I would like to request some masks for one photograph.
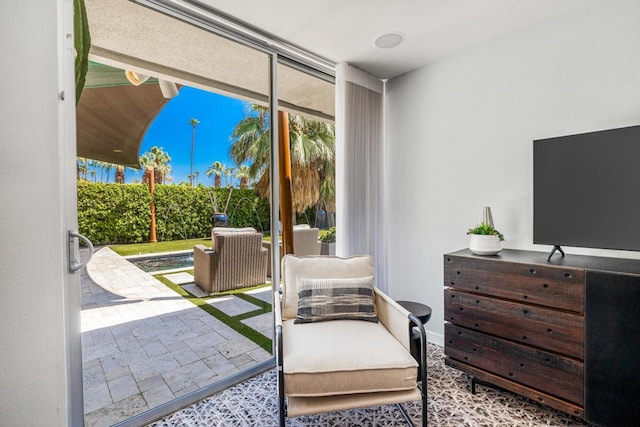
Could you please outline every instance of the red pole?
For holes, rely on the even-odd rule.
[[[148,167],[149,177],[149,189],[151,196],[151,201],[150,222],[151,220],[150,229],[150,241],[153,243],[157,242],[156,231],[156,224],[154,195],[155,185],[154,167]]]
[[[279,167],[280,189],[280,212],[282,227],[283,254],[293,254],[293,225],[292,190],[291,185],[292,179],[290,153],[289,134],[289,124],[288,113],[282,111],[278,111],[279,159],[280,169]]]

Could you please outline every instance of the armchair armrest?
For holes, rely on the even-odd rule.
[[[381,291],[375,288],[376,298],[376,304],[379,320],[396,339],[410,352],[410,331],[415,330],[420,335],[420,356],[418,376],[418,380],[423,398],[422,413],[423,420],[426,420],[428,415],[426,402],[427,396],[427,363],[426,359],[427,343],[426,332],[421,321],[413,314],[408,311]]]
[[[375,287],[376,301],[376,308],[378,313],[378,317],[380,321],[391,334],[410,352],[410,322],[409,318],[410,312],[401,306],[380,290]]]
[[[212,259],[215,253],[212,249],[201,244],[199,244],[194,246],[194,282],[207,293],[211,293],[212,269],[213,260]]]

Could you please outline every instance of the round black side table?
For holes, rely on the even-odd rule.
[[[427,305],[411,301],[397,301],[397,303],[417,317],[425,325],[430,319],[432,312],[431,308]],[[415,360],[420,364],[420,336],[417,330],[414,331],[411,327],[411,334],[410,351]],[[421,371],[423,368],[421,365],[420,367]]]

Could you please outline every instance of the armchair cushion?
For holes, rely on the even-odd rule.
[[[298,278],[297,286],[298,296],[298,304],[297,315],[294,323],[299,324],[335,320],[361,320],[373,322],[378,322],[375,303],[373,276],[357,278],[327,279]]]
[[[283,334],[286,338],[284,349],[284,358],[285,394],[290,396],[305,397],[406,390],[416,389],[417,363],[401,344],[395,339],[381,323],[377,323],[346,320],[295,325],[293,320],[283,321]]]
[[[371,256],[356,256],[348,258],[342,258],[327,256],[319,256],[298,257],[289,255],[285,255],[282,265],[283,267],[282,276],[283,280],[282,289],[283,293],[282,308],[282,316],[284,320],[295,319],[297,314],[298,298],[298,293],[296,288],[298,277],[313,278],[354,278],[372,276],[374,275],[373,263]]]

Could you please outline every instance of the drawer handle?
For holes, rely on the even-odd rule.
[[[565,278],[571,278],[573,277],[571,273],[566,273],[564,274]]]
[[[534,268],[530,268],[529,271],[531,274],[536,274],[536,270]]]
[[[544,288],[548,288],[550,286],[546,283],[544,284],[543,285]]]
[[[461,274],[461,271],[456,271],[456,274],[459,275]]]
[[[529,310],[525,309],[524,311],[523,309],[523,313],[526,315],[530,314],[529,313]]]
[[[548,328],[547,331],[548,333],[552,333],[552,329],[550,328]]]

